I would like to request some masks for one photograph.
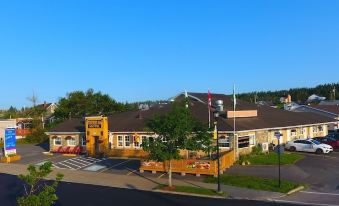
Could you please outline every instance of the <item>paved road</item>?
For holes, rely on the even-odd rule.
[[[269,202],[265,202],[242,200],[214,199],[210,198],[203,198],[187,196],[161,194],[163,193],[148,192],[130,189],[121,189],[98,186],[70,183],[62,183],[58,189],[58,193],[59,199],[56,205],[59,206],[73,206],[77,205],[88,206],[109,206],[116,205],[133,206],[137,205],[144,206],[158,205],[165,206],[205,206],[209,205],[218,206],[263,206],[294,205],[292,204],[286,204]],[[15,202],[16,196],[22,192],[21,183],[15,176],[10,175],[0,174],[0,200],[1,206],[12,206],[16,205]]]

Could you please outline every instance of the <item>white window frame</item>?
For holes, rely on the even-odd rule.
[[[129,135],[125,135],[124,138],[124,147],[132,147],[131,146],[131,136]],[[127,137],[129,140],[130,141],[126,141]],[[127,146],[126,142],[127,143],[130,145]]]
[[[317,133],[318,131],[318,126],[313,126],[312,129],[313,133]]]
[[[139,142],[136,141],[135,142],[133,137],[133,146],[135,148],[141,148],[142,140],[142,136],[139,135]],[[136,143],[138,143],[138,146],[136,146]],[[136,140],[136,137],[135,138]]]
[[[318,132],[323,132],[324,130],[324,129],[323,125],[318,126],[318,130],[317,128]]]
[[[219,137],[219,147],[222,148],[230,148],[230,137],[229,135],[222,135],[220,136]],[[220,140],[224,138],[220,138],[222,137],[225,137],[226,141],[225,143],[220,143]],[[224,144],[228,144],[229,146],[228,147],[226,146],[221,146]]]
[[[86,146],[87,142],[86,137],[81,137],[81,146],[84,147]]]
[[[76,140],[76,138],[74,137],[69,137],[71,138],[67,139],[67,146],[76,146],[77,145]],[[73,143],[75,144],[70,144]]]
[[[255,134],[251,134],[247,136],[249,136],[249,146],[253,146],[256,145],[256,135]]]
[[[56,137],[54,140],[54,145],[57,146],[62,146],[62,138],[60,137]],[[58,144],[56,143],[58,138],[59,140],[60,138],[60,144]]]
[[[122,148],[124,145],[124,139],[123,135],[117,135],[117,147]],[[121,138],[121,140],[118,139]],[[121,145],[118,144],[121,143]]]

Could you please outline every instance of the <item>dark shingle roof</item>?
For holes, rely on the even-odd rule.
[[[290,127],[331,122],[333,121],[333,119],[310,113],[297,113],[273,108],[266,106],[258,106],[255,104],[247,102],[241,100],[237,100],[237,110],[258,110],[258,117],[240,118],[236,118],[236,131],[253,130],[271,128]],[[108,117],[109,129],[112,132],[124,132],[145,131],[147,121],[152,118],[156,114],[165,114],[171,110],[171,104],[166,105],[158,105],[145,111],[129,111],[115,114]],[[207,94],[201,93],[188,93],[193,98],[190,98],[190,103],[189,108],[194,116],[199,120],[208,124]],[[84,123],[83,119],[72,119],[66,121],[49,132],[84,132]],[[212,94],[213,102],[216,100],[224,100],[224,110],[233,110],[233,103],[231,97],[223,94]],[[233,119],[228,119],[224,117],[221,117],[219,127],[220,131],[233,131]],[[184,99],[184,95],[182,94],[175,98],[175,101],[181,101]],[[213,122],[213,113],[211,113],[211,122]]]

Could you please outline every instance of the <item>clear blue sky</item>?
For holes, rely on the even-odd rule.
[[[295,87],[312,86],[323,83],[339,82],[339,1],[286,0],[210,1],[189,0],[119,1],[67,1],[17,1],[0,1],[0,65],[1,77],[0,108],[29,105],[27,98],[34,90],[40,101],[56,101],[70,91],[92,88],[109,94],[119,101],[133,101],[153,99],[166,99],[184,90],[206,92],[209,88],[212,92],[231,93],[233,83],[237,84],[238,92],[284,89]]]

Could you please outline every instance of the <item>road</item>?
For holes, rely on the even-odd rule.
[[[131,189],[123,189],[106,187],[80,184],[70,183],[62,183],[58,189],[58,193],[59,199],[56,205],[59,206],[73,206],[77,205],[88,206],[106,206],[116,205],[133,206],[137,205],[146,206],[154,205],[169,206],[206,206],[210,205],[217,206],[257,206],[294,205],[291,204],[242,200],[220,199],[205,198],[177,195],[171,195],[153,192],[142,191]],[[21,183],[16,176],[0,174],[0,206],[14,206],[16,197],[22,192]]]

